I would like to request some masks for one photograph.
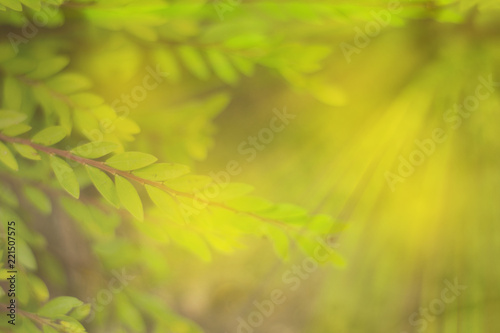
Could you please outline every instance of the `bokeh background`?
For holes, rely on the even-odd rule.
[[[242,172],[230,181],[252,184],[256,194],[275,202],[289,202],[313,213],[330,215],[342,231],[331,235],[331,244],[345,260],[345,265],[323,264],[292,290],[282,276],[307,256],[292,243],[287,261],[275,254],[272,238],[246,235],[232,242],[233,231],[215,217],[207,223],[218,232],[220,247],[211,239],[209,260],[204,251],[169,240],[152,237],[157,228],[147,232],[148,222],[159,226],[153,209],[140,226],[121,210],[92,215],[86,223],[67,213],[80,205],[102,204],[95,190],[87,187],[79,201],[65,204],[51,185],[40,185],[53,203],[50,214],[41,214],[22,196],[23,183],[39,188],[41,175],[54,179],[42,163],[23,162],[17,174],[2,166],[3,215],[16,214],[43,242],[29,242],[39,267],[32,273],[45,282],[47,294],[28,304],[33,309],[51,296],[72,295],[87,303],[107,282],[113,271],[127,266],[137,277],[89,322],[81,321],[89,332],[205,332],[209,333],[390,332],[500,332],[499,206],[500,96],[500,7],[498,2],[485,0],[435,1],[272,1],[111,1],[40,2],[51,10],[50,19],[29,39],[21,30],[36,12],[26,0],[21,12],[9,8],[0,13],[2,76],[23,74],[57,55],[69,59],[65,71],[80,73],[92,82],[90,90],[110,105],[139,85],[149,70],[159,66],[169,75],[130,110],[107,140],[118,140],[125,149],[152,153],[162,161],[188,164],[194,173],[203,175],[224,170],[229,160],[241,161]],[[269,126],[275,110],[285,110],[296,117],[250,162],[238,150],[239,145]],[[247,319],[275,288],[284,290],[286,298],[260,326],[249,331],[238,327],[238,318]],[[437,128],[446,135],[408,176],[393,182],[388,180],[419,148],[418,143],[432,138]],[[68,111],[75,130],[65,150],[85,138],[91,122],[77,110]],[[466,102],[486,80],[494,83],[480,91],[489,93],[471,112],[460,114],[455,107]],[[30,125],[41,127],[51,122],[34,105]],[[443,296],[443,291],[455,282],[466,287],[448,301]],[[14,55],[11,32],[26,39]],[[105,118],[109,109],[93,110],[95,119]],[[21,197],[19,205],[10,206],[8,197]],[[10,95],[4,88],[3,109]],[[0,1],[6,7],[17,1]],[[166,308],[162,325],[156,326]]]

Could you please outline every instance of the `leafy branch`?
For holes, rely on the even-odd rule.
[[[142,185],[149,185],[173,195],[180,196],[196,200],[204,204],[224,209],[234,213],[244,214],[262,221],[277,224],[282,226],[291,227],[278,220],[263,217],[254,213],[241,211],[221,203],[198,198],[194,195],[190,193],[179,191],[169,187],[162,183],[150,180],[137,176],[130,172],[111,167],[104,162],[93,160],[76,155],[68,151],[42,145],[35,143],[27,139],[12,137],[0,133],[0,140],[5,142],[21,144],[31,147],[36,150],[51,155],[56,155],[78,163],[82,165],[88,165],[99,169],[115,176],[117,175],[136,182]]]

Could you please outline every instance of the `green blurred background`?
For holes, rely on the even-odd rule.
[[[114,239],[97,237],[100,247],[89,237],[77,237],[79,227],[56,208],[34,228],[48,239],[52,259],[34,249],[39,265],[51,295],[71,294],[85,301],[105,285],[110,270],[129,265],[140,278],[133,281],[139,299],[142,292],[156,295],[175,312],[196,322],[206,333],[249,332],[238,328],[240,317],[247,319],[275,288],[285,291],[286,300],[254,331],[263,333],[336,332],[342,333],[373,332],[500,332],[500,271],[497,260],[500,250],[499,216],[500,86],[500,7],[498,1],[397,1],[395,13],[386,1],[179,1],[74,1],[61,4],[55,16],[28,43],[18,44],[22,55],[39,61],[60,53],[70,58],[68,69],[86,75],[93,83],[92,91],[110,103],[140,84],[148,69],[160,65],[169,76],[132,109],[115,135],[125,148],[152,153],[162,161],[188,164],[197,175],[224,170],[229,160],[241,161],[243,172],[230,180],[254,185],[256,194],[277,202],[289,202],[315,213],[328,214],[346,229],[332,236],[332,244],[347,262],[343,268],[332,265],[319,266],[293,291],[282,276],[307,257],[292,245],[288,262],[275,255],[270,239],[250,236],[228,250],[214,251],[212,260],[206,263],[179,246],[152,243],[144,234],[134,236],[134,223],[121,222]],[[296,116],[250,163],[238,150],[239,145],[268,126],[276,110],[284,110]],[[89,324],[89,332],[147,332],[148,327],[125,322],[136,312],[120,309],[118,295],[98,320]],[[388,172],[398,175],[398,168],[420,147],[414,142],[428,140],[440,128],[446,136],[410,175],[391,185]],[[2,36],[19,32],[32,11],[26,9],[18,13],[8,9],[0,14]],[[464,116],[452,108],[476,94],[482,77],[495,83],[473,111]],[[447,302],[442,292],[456,281],[467,288]],[[86,119],[74,123],[79,132],[74,140],[82,139]],[[192,332],[185,328],[172,326],[157,332]],[[98,256],[113,251],[119,259]],[[7,38],[2,52],[11,52]],[[126,245],[115,245],[122,236]],[[2,172],[2,177],[16,179]]]

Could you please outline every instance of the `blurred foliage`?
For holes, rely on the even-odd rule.
[[[0,0],[0,160],[1,274],[0,303],[7,304],[7,221],[16,221],[18,323],[14,329],[3,317],[0,327],[7,332],[238,332],[238,326],[278,289],[285,291],[285,299],[255,331],[268,332],[490,332],[499,331],[499,270],[487,260],[498,253],[498,153],[499,67],[500,4],[493,0],[379,1],[282,1],[42,0]],[[440,314],[425,318],[419,311],[441,297],[446,284],[457,280],[468,288]],[[330,242],[329,263],[296,277],[297,266],[316,256],[320,242]],[[434,145],[406,177],[399,171],[434,134],[440,128],[447,139]],[[480,84],[487,95],[470,114],[453,107],[478,94]]]

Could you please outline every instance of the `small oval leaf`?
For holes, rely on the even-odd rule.
[[[32,79],[44,79],[56,74],[66,67],[69,63],[69,58],[62,56],[58,56],[41,61],[36,69],[26,76]]]
[[[14,110],[20,110],[21,108],[23,97],[23,90],[18,80],[9,75],[4,77],[3,92],[3,107],[7,109]]]
[[[238,80],[238,75],[228,59],[227,59],[223,53],[218,51],[215,49],[209,49],[207,52],[207,57],[216,75],[224,82],[230,84],[235,84]]]
[[[17,124],[9,127],[2,131],[3,134],[9,136],[14,137],[27,132],[31,130],[31,126],[24,124],[20,123],[22,124]]]
[[[16,160],[14,156],[7,146],[0,142],[0,161],[8,167],[16,171],[18,170],[18,165]]]
[[[20,2],[15,0],[2,0],[0,3],[8,8],[18,11],[22,11],[22,6]]]
[[[92,142],[79,146],[71,150],[72,153],[82,157],[92,159],[99,158],[108,154],[114,151],[118,148],[118,144],[111,142]]]
[[[149,185],[146,185],[145,187],[151,199],[155,204],[158,207],[164,212],[165,212],[169,219],[173,221],[178,223],[182,223],[184,219],[180,209],[179,203],[174,199],[171,195],[160,189]]]
[[[84,76],[76,73],[62,73],[47,81],[47,85],[48,87],[66,95],[90,88],[92,85],[90,80]]]
[[[39,0],[20,0],[20,2],[29,7],[37,11],[39,11],[41,8],[41,1]]]
[[[176,178],[186,174],[190,172],[189,167],[185,165],[172,163],[157,163],[146,167],[139,170],[133,171],[133,174],[139,177],[149,180],[158,182]]]
[[[39,154],[37,150],[30,146],[22,144],[14,143],[13,145],[17,152],[22,156],[28,159],[35,160],[41,160],[41,156]]]
[[[0,110],[0,129],[8,128],[9,127],[20,123],[27,119],[27,115],[19,112],[4,110]]]
[[[42,307],[38,312],[39,315],[46,317],[53,317],[67,314],[71,310],[76,307],[83,305],[84,303],[78,299],[73,297],[65,296],[61,296],[51,300]]]
[[[117,193],[121,203],[125,209],[126,209],[136,218],[141,221],[143,221],[144,216],[142,203],[140,197],[135,188],[130,182],[121,176],[115,175],[115,181]]]
[[[114,206],[117,208],[119,207],[119,201],[113,181],[110,179],[106,173],[99,169],[86,165],[86,169],[91,180],[94,185],[101,195]]]
[[[200,258],[200,259],[207,262],[211,261],[212,257],[211,251],[203,237],[196,233],[191,231],[185,230],[181,228],[171,228],[169,231],[172,240],[181,247],[189,251]]]
[[[92,309],[92,305],[89,303],[82,305],[74,309],[70,314],[71,317],[79,321],[81,321],[84,319],[91,313]]]
[[[68,132],[61,126],[51,126],[40,131],[32,138],[32,142],[44,145],[49,146],[53,145],[59,142],[65,138]]]
[[[124,171],[134,170],[142,168],[147,166],[157,161],[157,158],[149,154],[144,153],[140,152],[124,152],[116,155],[107,160],[106,164],[116,169]]]
[[[37,269],[37,262],[33,253],[33,252],[29,246],[28,246],[24,240],[18,239],[17,247],[18,257],[19,257],[19,261],[24,268],[28,270],[33,271]]]
[[[77,180],[76,176],[72,168],[62,159],[52,155],[50,159],[51,166],[61,186],[70,194],[74,197],[78,199],[80,191],[79,184]]]
[[[50,214],[52,210],[52,205],[50,200],[45,193],[38,189],[30,186],[28,188],[28,186],[24,188],[24,194],[27,199],[44,214]]]
[[[197,78],[201,80],[208,80],[210,77],[210,73],[208,68],[205,62],[200,54],[194,47],[188,45],[184,45],[178,48],[179,56],[182,60],[187,69]]]

